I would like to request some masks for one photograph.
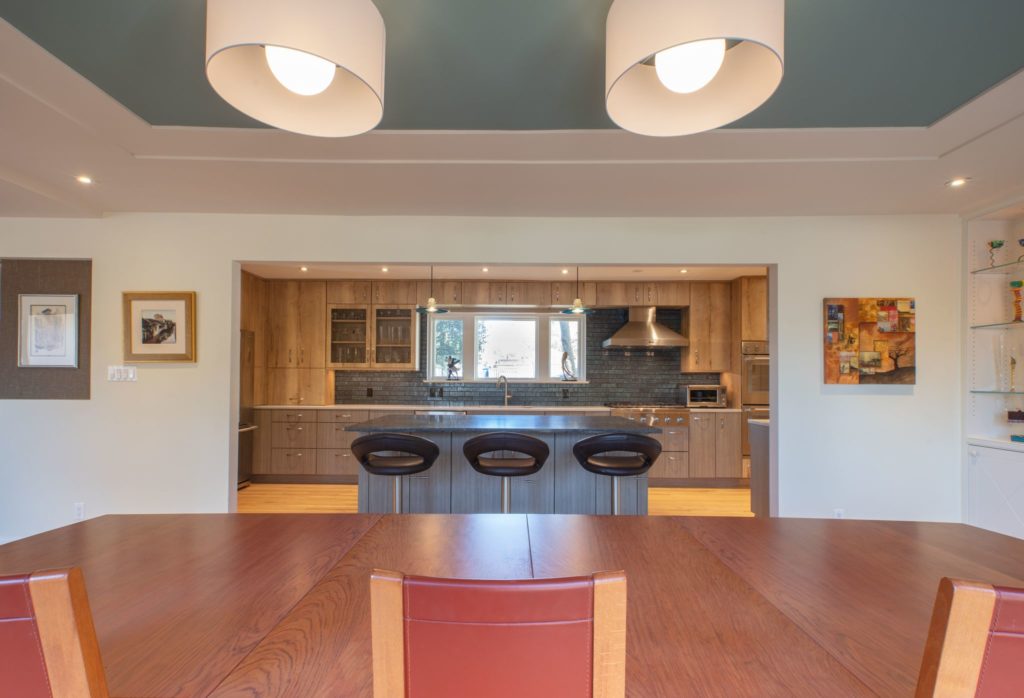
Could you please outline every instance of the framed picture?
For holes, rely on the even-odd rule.
[[[916,383],[916,303],[914,298],[830,298],[823,300],[825,384],[884,384],[911,385]]]
[[[123,297],[124,337],[124,361],[128,363],[151,362],[196,362],[196,294],[192,292],[124,292]]]
[[[78,368],[78,295],[39,295],[19,294],[19,367],[47,367]]]

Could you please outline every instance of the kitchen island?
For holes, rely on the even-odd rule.
[[[430,469],[420,474],[403,477],[403,511],[411,513],[498,513],[501,508],[500,478],[482,475],[473,470],[463,455],[463,444],[476,434],[505,431],[528,434],[546,442],[550,450],[548,461],[536,475],[512,478],[512,513],[609,514],[611,509],[611,479],[586,472],[573,458],[572,447],[580,438],[599,433],[658,434],[661,429],[619,417],[575,415],[539,415],[391,415],[345,426],[346,431],[365,433],[385,432],[415,434],[434,441],[440,447],[440,456]],[[370,475],[360,468],[358,483],[359,512],[386,512],[390,510],[391,478]],[[621,511],[625,514],[647,514],[647,479],[646,475],[621,479]]]

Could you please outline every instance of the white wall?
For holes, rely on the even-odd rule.
[[[0,401],[0,541],[69,523],[74,501],[86,502],[87,513],[225,511],[229,500],[229,462],[233,439],[232,394],[233,325],[238,304],[232,293],[233,260],[390,262],[725,263],[778,264],[777,435],[780,469],[780,513],[785,516],[830,516],[837,507],[848,517],[941,520],[961,519],[960,282],[961,224],[950,216],[734,219],[570,219],[352,218],[305,216],[139,215],[90,220],[0,219],[0,256],[90,258],[94,260],[92,400],[87,402]],[[917,386],[827,387],[822,384],[822,298],[859,295],[914,296],[918,302],[918,382]],[[127,290],[198,290],[198,365],[141,365],[137,384],[106,383],[105,366],[121,362],[121,292]]]

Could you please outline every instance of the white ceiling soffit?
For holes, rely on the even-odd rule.
[[[265,278],[354,279],[394,280],[399,279],[429,279],[430,266],[420,264],[391,264],[384,260],[379,264],[360,264],[313,262],[243,263],[242,269]],[[580,281],[693,281],[730,280],[743,276],[763,276],[767,274],[767,267],[710,265],[697,266],[631,265],[580,266]],[[500,265],[483,262],[479,264],[435,265],[433,269],[435,279],[523,280],[540,281],[565,281],[575,283],[576,266],[568,263],[564,265]],[[562,274],[562,269],[567,269],[569,274]],[[307,268],[307,272],[300,271],[302,266]],[[386,265],[388,272],[381,271]]]
[[[976,212],[1024,196],[1024,70],[928,128],[753,130],[722,130],[676,139],[647,138],[620,131],[516,132],[375,132],[348,139],[317,139],[273,130],[152,127],[0,19],[0,103],[3,113],[0,147],[0,216],[78,216],[120,212],[220,212],[385,215],[550,216],[746,216]],[[973,178],[967,187],[952,191],[943,184],[957,175]],[[86,188],[73,179],[84,172],[96,181]]]

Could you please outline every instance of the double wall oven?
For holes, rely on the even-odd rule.
[[[748,419],[770,419],[769,403],[770,381],[770,369],[769,350],[767,342],[745,341],[741,343],[741,382],[740,391],[743,413],[742,430],[743,456],[750,456],[749,431]]]

